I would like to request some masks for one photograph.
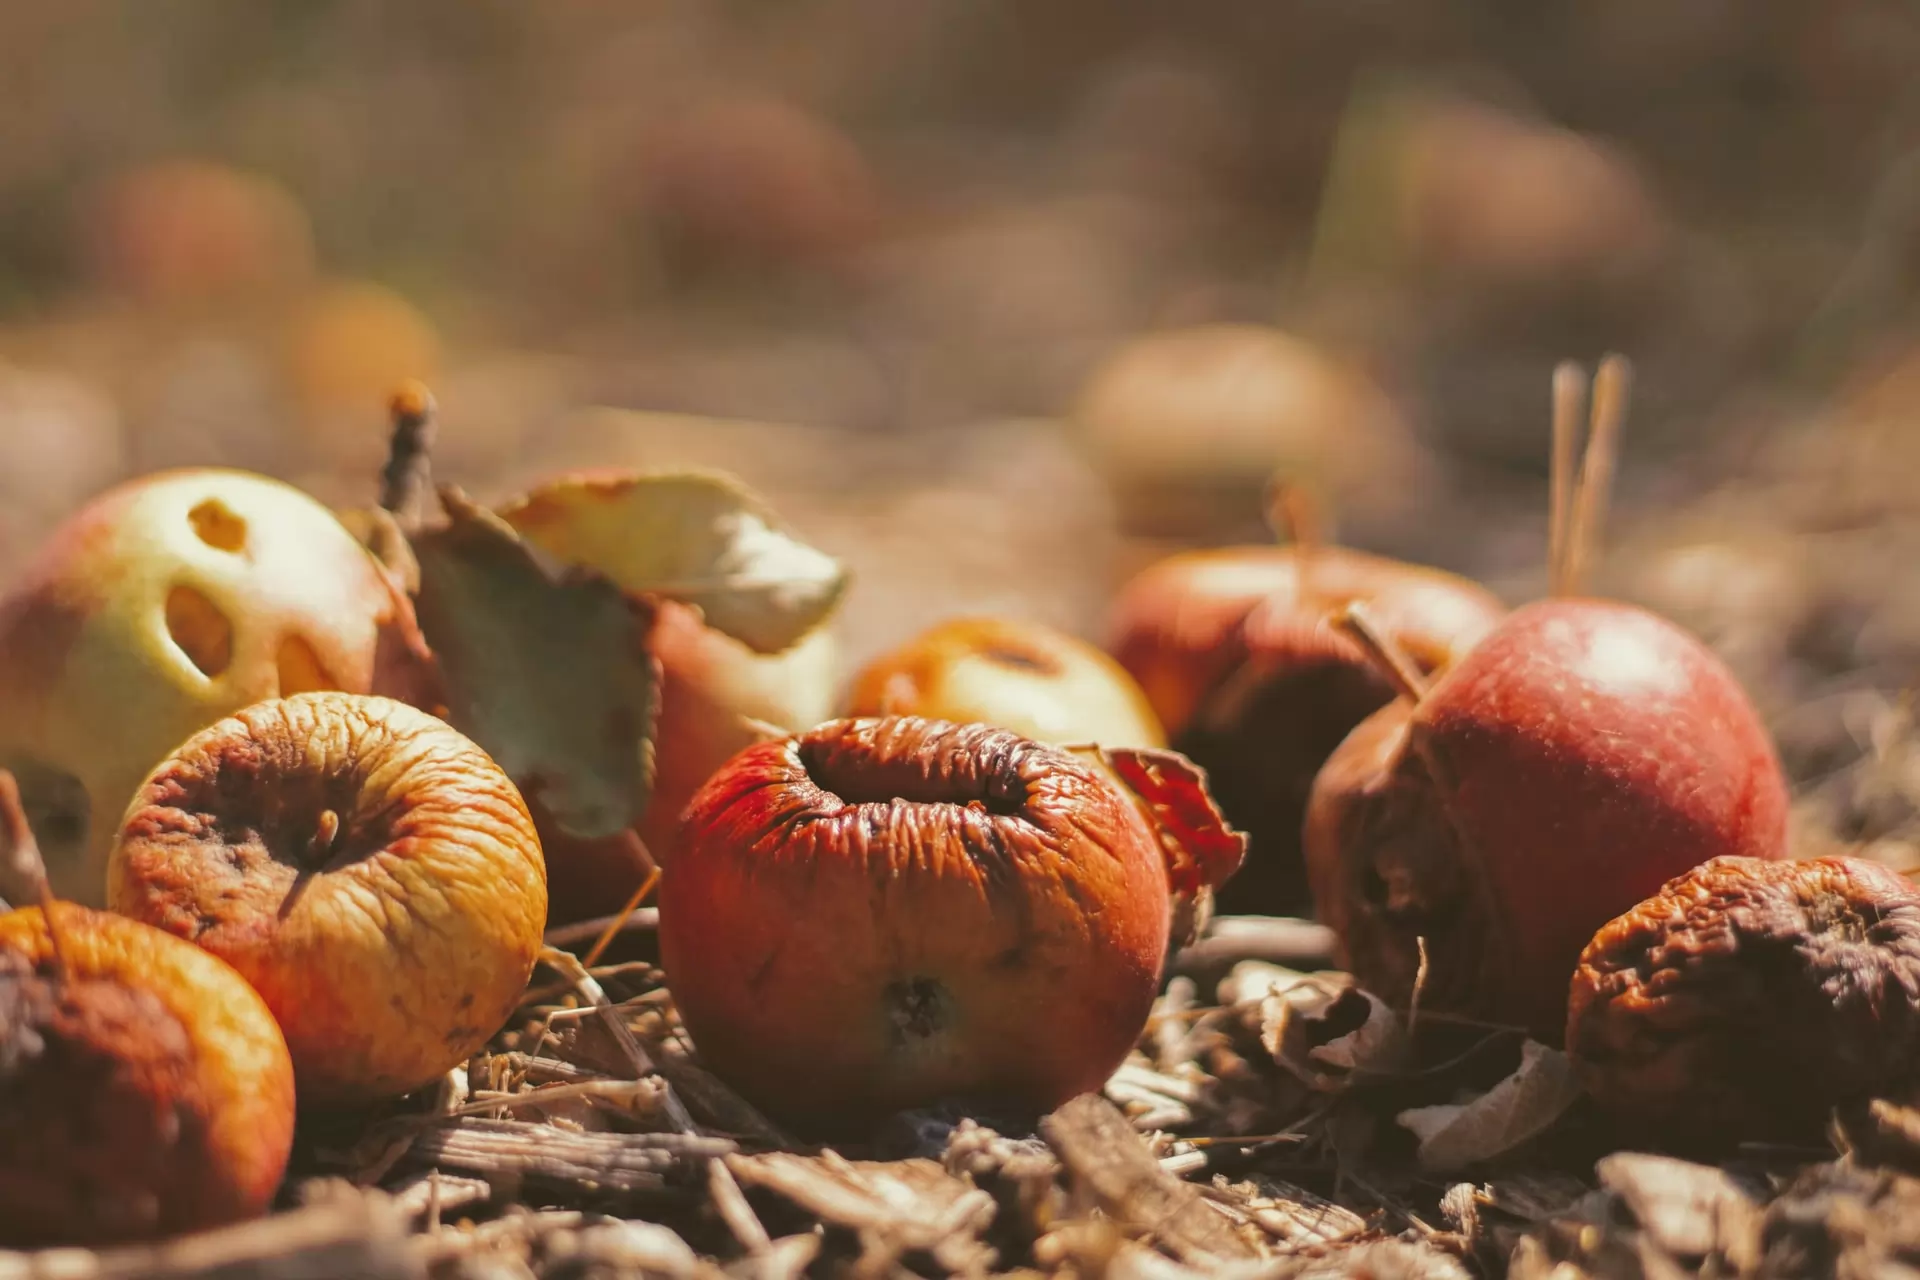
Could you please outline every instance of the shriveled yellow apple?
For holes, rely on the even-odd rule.
[[[186,469],[152,474],[111,489],[84,507],[48,538],[0,607],[0,765],[17,774],[57,895],[93,906],[104,901],[104,866],[122,813],[144,774],[190,734],[250,702],[302,691],[333,689],[419,698],[427,676],[410,603],[391,577],[323,505],[288,485],[254,474],[218,469]]]
[[[1041,623],[994,618],[961,618],[942,623],[872,661],[855,679],[846,714],[853,716],[911,715],[944,720],[992,724],[1049,744],[1096,743],[1107,746],[1164,747],[1165,734],[1144,693],[1121,665],[1101,649]]]
[[[258,989],[286,1034],[302,1103],[348,1103],[408,1093],[458,1065],[500,1028],[518,1003],[541,944],[547,903],[543,855],[522,795],[486,752],[442,721],[390,699],[326,691],[257,703],[191,737],[147,778],[129,809],[108,872],[112,908],[196,943],[231,964]]]

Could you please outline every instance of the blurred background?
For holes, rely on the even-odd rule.
[[[0,578],[80,499],[122,476],[170,464],[220,462],[284,476],[339,504],[369,501],[384,448],[383,397],[400,377],[427,378],[444,407],[439,473],[491,498],[564,466],[703,462],[735,470],[858,575],[841,627],[850,664],[938,618],[972,610],[1030,615],[1094,636],[1115,583],[1172,546],[1262,537],[1260,487],[1276,466],[1320,490],[1345,541],[1477,574],[1517,601],[1543,589],[1549,373],[1557,359],[1626,352],[1637,372],[1603,586],[1658,605],[1707,635],[1754,685],[1806,787],[1848,787],[1830,826],[1867,839],[1911,821],[1906,800],[1859,800],[1854,764],[1897,756],[1920,626],[1920,10],[1903,0],[1231,1],[1181,6],[1120,0],[554,0],[0,1]]]

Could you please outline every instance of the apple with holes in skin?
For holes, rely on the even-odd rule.
[[[1674,624],[1638,607],[1600,599],[1556,598],[1521,607],[1414,701],[1397,700],[1362,724],[1338,749],[1316,780],[1303,836],[1318,911],[1339,937],[1340,963],[1379,996],[1405,1007],[1426,955],[1420,1006],[1527,1029],[1552,1044],[1563,1035],[1569,985],[1582,950],[1598,929],[1692,868],[1718,855],[1785,858],[1789,793],[1772,742],[1743,689],[1710,650]]]
[[[1428,674],[1449,666],[1496,625],[1506,609],[1490,591],[1462,577],[1337,546],[1292,545],[1219,548],[1174,555],[1144,570],[1122,590],[1112,610],[1109,649],[1139,683],[1176,749],[1207,770],[1213,791],[1228,818],[1253,841],[1246,867],[1221,893],[1221,910],[1290,914],[1308,906],[1299,840],[1307,795],[1323,762],[1360,721],[1393,698],[1395,689],[1330,617],[1351,602],[1363,602],[1379,628]]]
[[[258,1216],[268,1210],[288,1162],[295,1122],[294,1077],[285,1041],[265,1003],[230,966],[186,943],[131,919],[57,902],[52,907],[58,947],[40,907],[0,914],[0,1152],[0,1247],[100,1245],[174,1235]]]
[[[192,736],[153,771],[134,796],[106,877],[112,909],[192,941],[231,964],[258,990],[282,1026],[294,1064],[302,1105],[355,1103],[403,1094],[435,1080],[481,1047],[516,1009],[541,945],[547,906],[543,853],[520,792],[485,751],[443,721],[390,699],[327,691],[256,703]]]
[[[869,663],[855,679],[846,711],[851,716],[904,715],[993,724],[1045,742],[1158,747],[1166,742],[1160,723],[1133,679],[1109,655],[1077,638],[1037,622],[987,618],[960,618],[939,624]]]
[[[318,689],[385,692],[414,701],[426,697],[428,667],[409,601],[391,577],[324,506],[293,487],[255,474],[217,469],[185,469],[151,474],[106,491],[71,517],[46,541],[0,606],[0,766],[16,772],[58,896],[93,905],[103,902],[105,862],[120,819],[141,778],[184,738],[232,711],[265,698]]]
[[[1102,770],[1076,756],[999,728],[906,717],[833,720],[797,736],[749,747],[709,781],[691,804],[660,887],[660,942],[671,991],[704,1062],[756,1104],[805,1133],[856,1136],[893,1111],[951,1099],[973,1099],[1043,1111],[1102,1084],[1136,1042],[1157,991],[1168,944],[1170,870],[1160,839],[1140,809]]]

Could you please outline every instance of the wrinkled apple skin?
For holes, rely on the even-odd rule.
[[[242,706],[287,693],[330,688],[417,698],[425,687],[422,654],[410,604],[385,571],[324,506],[292,487],[259,475],[216,469],[183,469],[152,474],[114,488],[86,505],[50,536],[0,607],[0,766],[16,771],[58,895],[91,905],[103,903],[105,863],[122,813],[142,777],[184,738]]]
[[[1102,1084],[1134,1044],[1152,1005],[1167,947],[1170,896],[1163,854],[1139,810],[1093,767],[1061,751],[997,728],[899,717],[832,721],[799,736],[750,747],[711,780],[695,798],[662,882],[660,943],[676,1002],[704,1060],[744,1095],[804,1133],[854,1135],[895,1110],[963,1096],[1041,1111]]]
[[[849,716],[904,715],[993,724],[1049,744],[1092,743],[1115,747],[1164,747],[1166,738],[1155,714],[1130,675],[1104,652],[1067,634],[1036,622],[989,618],[959,618],[937,625],[867,665],[854,681],[847,708]]]
[[[1710,650],[1670,622],[1639,608],[1605,600],[1560,598],[1520,608],[1435,683],[1416,708],[1402,700],[1375,714],[1344,742],[1317,779],[1303,837],[1318,911],[1341,938],[1341,963],[1385,999],[1405,1002],[1419,970],[1418,939],[1426,938],[1430,965],[1421,1005],[1526,1028],[1553,1044],[1563,1035],[1568,987],[1581,951],[1599,928],[1698,864],[1720,855],[1785,858],[1788,793],[1773,744],[1742,688]]]
[[[0,915],[0,1153],[0,1247],[111,1244],[219,1226],[265,1213],[280,1183],[291,1151],[295,1118],[293,1071],[282,1034],[261,999],[231,967],[187,943],[123,917],[57,902],[58,956],[41,908]]]
[[[543,854],[520,792],[485,752],[444,722],[393,700],[330,692],[257,703],[197,734],[161,763],[138,790],[113,853],[108,878],[112,909],[187,939],[227,961],[258,990],[281,1023],[296,1069],[302,1105],[356,1103],[403,1094],[433,1081],[481,1047],[516,1009],[541,944],[547,908]],[[328,812],[337,818],[336,835],[320,836]]]
[[[1231,822],[1252,838],[1247,864],[1219,896],[1221,910],[1281,913],[1305,910],[1307,893],[1299,836],[1309,788],[1322,764],[1357,723],[1393,698],[1393,689],[1355,643],[1329,621],[1330,615],[1354,600],[1365,604],[1375,624],[1428,674],[1448,666],[1496,625],[1506,610],[1493,593],[1465,578],[1340,547],[1316,547],[1307,554],[1306,580],[1297,546],[1242,546],[1178,554],[1147,568],[1122,590],[1112,612],[1109,649],[1139,683],[1176,749],[1207,770],[1214,795]],[[1230,683],[1245,690],[1237,699],[1223,696]]]

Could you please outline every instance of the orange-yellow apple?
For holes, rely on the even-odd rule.
[[[1050,744],[1097,743],[1106,746],[1163,747],[1165,734],[1153,710],[1132,677],[1105,652],[1077,638],[1037,622],[987,618],[959,618],[938,625],[869,663],[854,680],[847,711],[853,716],[912,715],[955,721],[993,724]]]
[[[443,721],[386,698],[327,692],[257,703],[191,737],[145,780],[128,811],[107,875],[113,909],[185,938],[227,961],[254,985],[279,1020],[291,1051],[302,1103],[349,1103],[402,1094],[435,1080],[484,1045],[517,1007],[540,946],[547,905],[542,851],[519,790],[485,752]]]
[[[257,1216],[269,1207],[289,1160],[295,1120],[294,1079],[285,1040],[262,999],[230,966],[192,946],[138,922],[66,903],[52,905],[58,946],[39,907],[0,915],[0,1152],[0,1246],[97,1245],[171,1235]]]
[[[1448,666],[1500,621],[1505,609],[1488,590],[1462,577],[1337,546],[1235,546],[1176,555],[1149,567],[1124,588],[1114,605],[1110,648],[1140,684],[1178,750],[1207,770],[1214,793],[1229,820],[1253,841],[1245,867],[1218,896],[1222,910],[1295,913],[1308,906],[1300,840],[1308,793],[1323,762],[1360,721],[1393,698],[1394,690],[1358,645],[1335,626],[1331,615],[1356,601],[1366,604],[1378,628],[1427,673]]]
[[[1170,931],[1169,870],[1159,838],[1138,806],[1102,770],[1069,753],[992,726],[891,717],[833,721],[741,752],[696,795],[660,888],[661,949],[674,997],[704,1061],[748,1098],[805,1133],[856,1137],[892,1110],[963,1097],[1043,1111],[1102,1084],[1136,1042],[1158,989]]]
[[[58,895],[95,906],[103,901],[105,862],[120,818],[142,777],[184,738],[230,712],[262,699],[308,690],[339,689],[420,698],[426,675],[410,603],[388,574],[324,506],[294,488],[259,475],[216,469],[188,469],[153,474],[116,487],[90,502],[51,535],[0,606],[0,765],[17,773]]]

